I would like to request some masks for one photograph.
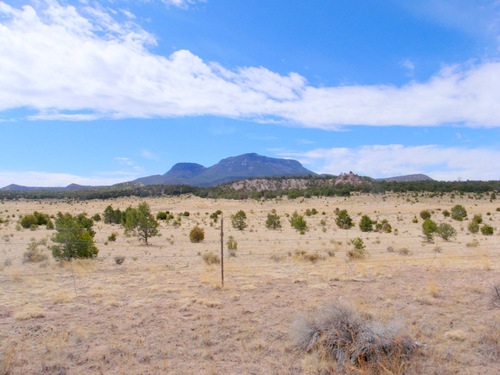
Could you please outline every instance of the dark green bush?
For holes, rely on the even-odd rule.
[[[455,205],[451,210],[451,217],[456,220],[459,221],[461,221],[467,217],[467,212],[465,208],[461,205]]]
[[[339,228],[343,229],[347,229],[351,228],[354,224],[352,219],[349,215],[347,211],[348,210],[340,210],[342,211],[338,211],[338,214],[336,219],[336,223]]]
[[[205,236],[204,230],[201,228],[197,226],[191,230],[189,237],[190,237],[190,241],[194,243],[198,243],[204,240]]]

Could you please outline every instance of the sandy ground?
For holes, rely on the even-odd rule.
[[[55,201],[5,201],[0,203],[0,218],[10,220],[0,226],[0,374],[324,374],[324,361],[314,355],[298,351],[289,335],[290,323],[301,314],[338,300],[351,304],[383,321],[397,320],[407,329],[414,339],[428,346],[418,350],[410,374],[498,374],[500,367],[500,307],[495,304],[494,287],[500,284],[500,201],[490,201],[488,196],[436,197],[408,194],[395,194],[292,200],[252,201],[210,200],[187,196],[146,199],[153,213],[168,210],[176,215],[188,211],[189,217],[182,217],[182,225],[176,228],[163,222],[160,228],[161,236],[152,238],[148,247],[135,237],[126,235],[120,226],[96,222],[96,243],[100,251],[97,259],[61,265],[49,255],[48,262],[23,264],[23,254],[32,240],[50,239],[54,232],[41,227],[35,230],[18,229],[19,216],[37,211],[53,215],[59,212],[102,214],[108,204],[123,210],[144,200],[137,198],[79,202]],[[225,285],[221,286],[219,265],[205,265],[201,256],[206,252],[220,253],[220,221],[214,224],[208,216],[216,210],[224,211],[224,239],[232,235],[238,243],[237,256],[229,257],[225,248]],[[335,225],[335,208],[346,209],[357,224],[363,214],[378,220],[387,219],[393,228],[393,233],[362,233],[357,226],[344,231]],[[450,242],[438,238],[430,244],[422,236],[420,212],[425,209],[433,211],[433,221],[450,223],[459,233]],[[302,235],[291,227],[286,216],[315,208],[319,214],[305,217],[310,229]],[[346,257],[350,239],[362,237],[369,255],[366,259],[351,261]],[[485,223],[496,228],[494,235],[470,234],[467,227],[473,214],[481,214]],[[445,217],[442,213],[456,204],[463,204],[470,217],[462,223]],[[246,211],[248,227],[242,232],[232,228],[230,218],[238,209]],[[273,208],[281,216],[282,230],[265,229],[266,216]],[[205,229],[205,240],[199,244],[189,242],[189,232],[196,224]],[[319,259],[314,263],[297,254],[318,254]],[[116,265],[115,256],[125,256],[124,264]],[[108,235],[117,233],[117,240],[109,243]]]

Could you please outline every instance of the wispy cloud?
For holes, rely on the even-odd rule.
[[[183,8],[187,8],[190,5],[197,3],[205,2],[208,0],[162,0],[162,2],[169,6],[174,6]]]
[[[14,7],[0,1],[0,100],[0,111],[24,107],[38,111],[31,119],[92,120],[98,118],[139,118],[211,115],[265,122],[293,124],[306,127],[337,130],[346,125],[399,126],[434,126],[454,124],[473,127],[500,127],[500,107],[497,102],[500,92],[500,61],[495,60],[445,67],[426,82],[411,82],[401,86],[375,85],[346,85],[331,87],[312,87],[305,78],[295,73],[281,75],[262,67],[244,67],[230,71],[217,63],[205,61],[187,50],[179,50],[168,56],[155,55],[149,48],[157,43],[154,36],[136,24],[131,14],[119,21],[116,14],[99,6],[65,6],[52,0],[36,2],[33,6]],[[174,0],[171,5],[188,5],[190,1]]]
[[[302,153],[283,152],[279,155],[297,158],[316,172],[336,175],[351,171],[359,174],[377,178],[420,173],[428,174],[432,178],[440,180],[457,180],[458,178],[476,180],[498,180],[500,176],[500,165],[484,162],[488,160],[500,160],[500,151],[487,148],[476,148],[446,147],[434,145],[408,146],[394,144],[392,145],[370,145],[353,148],[343,148],[317,149]]]
[[[409,77],[413,77],[414,75],[415,67],[414,63],[410,60],[408,59],[404,59],[401,63],[402,66],[407,70],[407,74]]]
[[[142,150],[141,153],[141,157],[145,158],[143,159],[153,160],[157,161],[160,160],[160,157],[157,155],[148,150]]]

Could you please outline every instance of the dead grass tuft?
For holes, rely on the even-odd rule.
[[[34,318],[41,318],[45,317],[45,313],[43,308],[38,305],[28,304],[23,307],[21,311],[19,311],[14,314],[14,318],[18,320],[26,320]]]
[[[203,261],[207,264],[209,265],[216,264],[220,264],[220,257],[212,252],[207,252],[202,255],[202,257]]]
[[[500,362],[500,321],[496,321],[487,327],[479,338],[479,350],[481,354],[486,361],[496,363]]]
[[[13,364],[16,352],[15,347],[10,341],[9,342],[3,343],[2,343],[0,355],[0,375],[7,375],[11,373],[12,364]]]
[[[335,362],[347,370],[353,366],[360,369],[387,370],[390,374],[394,366],[399,367],[409,364],[409,360],[416,347],[410,337],[402,331],[401,327],[395,323],[386,324],[373,320],[369,317],[362,314],[353,308],[339,303],[335,303],[321,309],[313,316],[307,317],[303,316],[294,321],[291,327],[290,332],[292,339],[299,348],[307,352],[319,351],[320,355]]]

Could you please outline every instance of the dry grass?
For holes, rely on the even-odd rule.
[[[0,252],[0,369],[10,375],[58,374],[193,374],[367,374],[384,373],[405,374],[498,374],[499,358],[500,301],[491,286],[500,284],[500,236],[473,236],[463,229],[454,241],[445,242],[437,238],[434,246],[423,241],[420,223],[411,223],[422,209],[449,209],[457,203],[463,204],[472,215],[490,212],[491,225],[500,229],[500,214],[489,200],[442,197],[419,197],[419,202],[407,201],[408,195],[387,195],[384,200],[379,196],[354,194],[350,197],[315,198],[302,200],[240,201],[202,199],[188,196],[148,198],[152,211],[190,212],[179,228],[162,222],[160,229],[161,237],[152,238],[150,247],[140,244],[136,238],[124,236],[121,226],[99,223],[95,227],[99,257],[92,261],[56,262],[51,258],[41,263],[22,262],[28,243],[49,238],[52,233],[42,228],[35,230],[16,230],[16,218],[1,227]],[[406,361],[404,355],[384,356],[378,349],[366,357],[357,342],[353,347],[356,351],[342,364],[318,349],[307,353],[297,350],[288,332],[292,320],[311,306],[320,306],[346,297],[352,300],[354,314],[368,327],[368,337],[393,335],[398,320],[413,340],[429,345],[416,350],[416,360]],[[52,214],[61,212],[101,214],[107,205],[122,209],[139,204],[140,198],[121,198],[105,201],[72,202],[60,201],[18,201],[0,202],[0,210],[19,215],[37,211]],[[219,264],[207,265],[201,257],[205,253],[220,254],[220,221],[209,227],[209,215],[220,208],[226,217],[242,209],[247,213],[249,227],[243,231],[234,230],[227,222],[224,229],[225,240],[232,236],[238,243],[237,257],[224,256],[225,284],[222,288]],[[347,230],[338,229],[335,225],[335,207],[346,210],[359,222],[358,212],[380,220],[387,219],[398,233],[362,233],[357,226]],[[326,214],[307,217],[310,230],[301,236],[287,224],[277,231],[265,229],[266,214],[274,208],[286,224],[285,215],[313,208]],[[350,263],[348,256],[352,239],[361,237],[370,256]],[[197,225],[203,225],[206,237],[202,243],[192,244],[188,234]],[[409,257],[398,254],[401,248],[412,249]],[[127,257],[119,267],[114,257]],[[119,233],[115,241],[107,241],[111,233]],[[370,355],[383,359],[374,364]],[[477,247],[467,246],[476,237]],[[439,223],[447,220],[436,216]]]

